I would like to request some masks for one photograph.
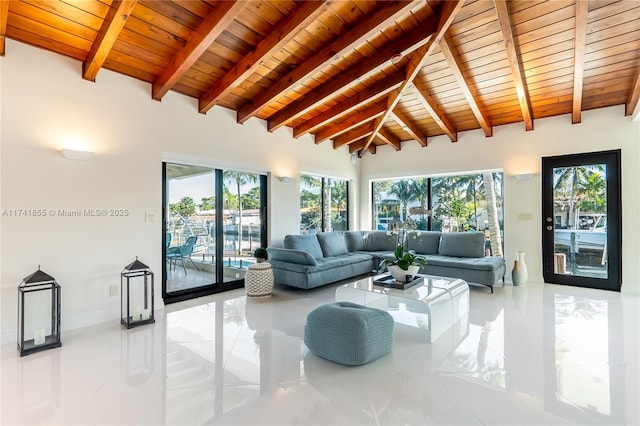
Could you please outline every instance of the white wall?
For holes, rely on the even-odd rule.
[[[265,122],[254,118],[243,125],[236,124],[234,112],[216,106],[206,115],[198,114],[196,100],[170,92],[160,103],[150,99],[151,85],[101,69],[95,83],[82,80],[80,62],[8,40],[7,53],[1,60],[1,190],[0,209],[45,209],[46,217],[2,216],[1,221],[1,328],[3,339],[15,339],[17,287],[23,278],[41,266],[44,271],[54,276],[62,286],[62,330],[119,318],[119,297],[109,297],[109,285],[118,284],[121,270],[137,256],[156,272],[156,307],[161,307],[161,165],[163,158],[182,159],[195,163],[267,172],[275,176],[292,176],[290,183],[269,178],[270,218],[269,238],[276,243],[286,234],[299,232],[299,187],[297,178],[301,170],[352,180],[357,179],[357,167],[352,164],[346,149],[334,151],[329,143],[315,145],[309,135],[296,141],[287,128],[269,134]],[[59,209],[129,209],[127,217],[61,217],[51,213]],[[88,149],[96,152],[93,160],[85,162],[64,160],[59,152],[62,147]],[[155,214],[155,223],[145,223],[146,212]]]
[[[640,186],[640,123],[624,116],[624,106],[582,112],[582,124],[571,125],[570,115],[534,120],[535,131],[526,132],[522,123],[494,128],[494,136],[487,139],[481,131],[459,132],[459,142],[453,143],[446,137],[430,137],[428,147],[422,148],[416,143],[404,143],[400,153],[386,147],[379,148],[376,155],[367,155],[361,160],[360,181],[360,222],[363,228],[371,226],[371,179],[419,176],[501,169],[505,173],[504,190],[505,207],[504,230],[505,259],[510,272],[518,250],[525,250],[530,281],[542,283],[541,232],[541,158],[545,156],[616,149],[622,149],[623,286],[622,292],[640,293],[640,198],[637,191]],[[536,172],[535,177],[528,181],[518,181],[513,174]],[[531,215],[532,220],[522,220],[523,215]]]

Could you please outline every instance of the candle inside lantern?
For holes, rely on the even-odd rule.
[[[143,309],[141,313],[141,320],[149,320],[150,316],[150,310],[148,309]]]
[[[142,313],[141,307],[140,305],[136,305],[134,313],[133,320],[137,320],[136,321],[141,319]]]
[[[41,345],[45,343],[45,330],[44,328],[40,328],[35,330],[34,335],[34,345]]]

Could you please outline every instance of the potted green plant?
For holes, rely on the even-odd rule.
[[[396,281],[403,282],[407,282],[412,280],[414,276],[418,273],[420,266],[426,265],[426,260],[423,256],[417,255],[412,252],[404,251],[403,245],[398,245],[394,252],[394,259],[387,258],[382,260],[380,267],[386,266],[389,272]]]
[[[266,249],[261,247],[254,250],[254,256],[256,259],[257,263],[261,263],[267,260],[268,258],[268,253]]]

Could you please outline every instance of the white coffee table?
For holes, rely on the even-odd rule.
[[[469,285],[463,280],[459,279],[424,275],[424,283],[404,290],[375,285],[373,281],[378,277],[369,277],[337,287],[335,297],[336,301],[348,301],[388,311],[394,318],[396,322],[423,329],[426,333],[428,342],[433,342],[455,323],[465,318],[468,322],[469,306]]]

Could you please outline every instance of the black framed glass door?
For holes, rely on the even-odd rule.
[[[543,206],[542,242],[543,246],[543,273],[545,282],[618,291],[621,287],[621,250],[622,228],[621,217],[620,150],[547,157],[542,158]]]
[[[207,167],[163,162],[163,216],[162,245],[164,266],[162,286],[164,303],[169,303],[242,287],[248,266],[255,261],[252,253],[257,247],[266,247],[266,176],[257,173],[218,169]]]

